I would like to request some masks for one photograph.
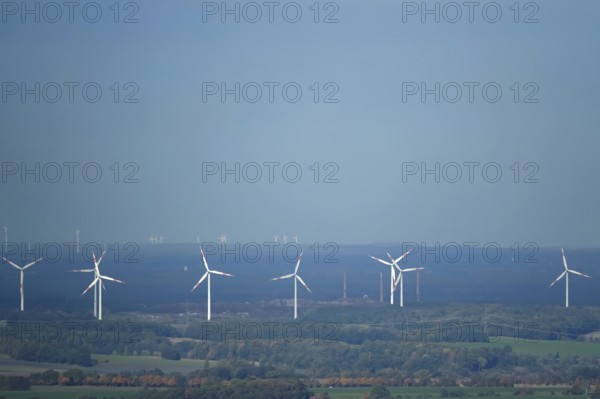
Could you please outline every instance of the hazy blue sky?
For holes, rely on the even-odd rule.
[[[55,11],[43,8],[39,24],[29,15],[24,24],[12,9],[3,9],[0,31],[2,98],[0,105],[0,156],[5,172],[16,162],[34,163],[97,162],[104,172],[98,184],[84,181],[77,166],[73,184],[68,182],[67,166],[58,184],[3,174],[0,225],[8,225],[12,241],[71,240],[79,227],[83,240],[146,240],[150,234],[163,234],[168,242],[191,242],[197,236],[211,242],[226,231],[230,241],[268,241],[275,234],[299,235],[301,241],[363,243],[391,241],[537,243],[541,246],[599,246],[600,168],[597,155],[600,144],[600,46],[599,1],[544,1],[520,3],[519,23],[514,23],[513,1],[498,1],[503,13],[498,23],[487,22],[482,15],[486,0],[475,8],[471,24],[466,6],[458,23],[443,21],[455,15],[448,2],[440,2],[441,21],[436,24],[432,15],[407,15],[411,5],[397,1],[342,1],[336,5],[320,2],[319,24],[314,22],[313,2],[299,2],[303,12],[298,23],[285,22],[281,11],[287,2],[280,2],[270,24],[266,5],[260,22],[251,23],[228,16],[202,14],[208,5],[198,1],[141,2],[135,15],[139,23],[121,22],[134,9],[122,1],[118,24],[108,2],[99,2],[103,14],[98,23],[85,22],[78,7],[70,24],[66,7],[57,23],[45,22]],[[263,165],[263,177],[257,184],[209,175],[205,184],[202,173],[204,162],[234,163],[298,162],[303,174],[298,183],[285,182],[278,167],[272,184]],[[459,183],[435,182],[432,175],[423,184],[418,175],[402,180],[404,162],[446,165],[450,162],[498,163],[503,173],[499,183],[488,183],[476,167],[473,183],[468,182],[466,165]],[[263,87],[262,99],[256,103],[215,95],[203,100],[203,82],[234,84],[256,82]],[[461,100],[453,103],[428,95],[424,104],[418,94],[403,100],[403,82],[434,84],[456,82],[464,88]],[[32,95],[9,94],[23,83],[30,88],[56,81],[64,90],[57,104],[47,101],[54,93],[52,84],[37,104]],[[112,163],[120,162],[120,182],[131,169],[123,169],[127,161],[136,163],[138,183],[113,183]],[[291,104],[282,98],[281,87],[294,81],[303,89],[300,101]],[[83,100],[81,87],[95,81],[102,89],[102,98],[94,104]],[[493,81],[503,89],[500,101],[486,102],[480,88]],[[328,162],[337,164],[336,183],[324,183]],[[269,103],[265,82],[278,82],[273,103]],[[72,104],[64,82],[78,82]],[[466,82],[476,82],[474,102],[469,103]],[[336,103],[324,103],[325,96],[337,87]],[[537,103],[524,103],[525,96],[537,89]],[[310,167],[317,161],[321,167],[318,184]],[[334,11],[339,23],[322,23],[326,15]],[[136,103],[122,103],[137,86]],[[114,81],[120,86],[118,104],[113,101]],[[314,82],[319,82],[319,103],[313,101]],[[255,15],[248,2],[239,2],[241,9]],[[533,171],[538,183],[522,182]],[[515,161],[522,171],[514,184]],[[522,23],[530,13],[539,23]],[[515,85],[519,86],[519,102],[514,102]],[[488,20],[496,10],[488,6]]]

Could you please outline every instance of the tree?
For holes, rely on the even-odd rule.
[[[177,349],[171,345],[167,344],[164,344],[160,346],[160,348],[161,358],[169,360],[181,360],[181,355]]]
[[[392,398],[391,394],[387,388],[387,387],[380,385],[376,386],[374,386],[371,390],[369,395],[369,399],[392,399]]]

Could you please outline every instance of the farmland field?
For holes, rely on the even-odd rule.
[[[388,389],[393,396],[401,395],[402,399],[432,399],[441,398],[440,393],[442,388],[424,387],[397,387]],[[446,388],[449,392],[460,391],[465,393],[465,397],[482,398],[501,398],[514,397],[515,388],[470,388]],[[364,395],[370,392],[372,388],[320,388],[312,390],[316,394],[327,392],[332,399],[359,399]],[[570,396],[563,392],[566,388],[540,388],[534,389],[533,395],[519,395],[518,398],[553,399],[564,399]],[[495,392],[499,396],[478,396],[478,392],[491,391]],[[551,392],[554,391],[554,396]]]
[[[76,387],[54,386],[33,386],[30,391],[10,392],[0,391],[0,394],[8,399],[28,399],[34,397],[38,399],[76,399],[81,395],[89,395],[99,397],[113,397],[118,398],[122,397],[127,398],[131,397],[142,390],[139,388],[128,388],[88,387]]]

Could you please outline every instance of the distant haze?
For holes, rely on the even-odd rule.
[[[600,2],[539,1],[538,23],[522,23],[532,10],[521,8],[517,24],[507,1],[499,23],[486,22],[477,8],[473,24],[464,18],[457,23],[421,21],[421,14],[409,15],[397,1],[339,1],[338,23],[322,23],[332,10],[321,8],[317,24],[307,2],[298,24],[279,19],[254,23],[220,22],[221,14],[203,16],[202,1],[140,2],[135,24],[115,23],[107,4],[98,24],[83,21],[79,15],[74,23],[21,23],[17,15],[0,24],[2,99],[0,103],[1,163],[0,225],[9,226],[9,241],[72,241],[80,228],[82,241],[147,241],[151,235],[163,235],[166,243],[216,241],[225,232],[230,242],[272,241],[274,234],[307,243],[446,242],[496,242],[507,246],[535,242],[538,246],[599,247],[600,232],[599,95]],[[95,161],[103,173],[98,184],[82,178],[82,166]],[[493,103],[482,98],[482,88],[491,81],[502,89],[502,99]],[[82,98],[82,87],[96,81],[103,95],[95,104]],[[40,183],[35,183],[35,171],[21,182],[20,171],[10,174],[24,163],[30,169],[40,162]],[[439,81],[439,104],[434,95],[408,94],[423,82],[432,90]],[[229,90],[239,81],[239,104],[233,95],[210,94],[224,82]],[[40,102],[35,103],[35,94],[9,94],[16,88],[32,89],[40,81]],[[292,103],[294,84],[284,96],[281,88],[292,81],[302,89],[302,98]],[[239,163],[239,184],[232,173],[221,183],[221,163],[232,170]],[[433,169],[438,162],[440,183],[429,173],[422,184],[421,167]],[[79,82],[71,104],[65,82]],[[78,162],[72,184],[68,180],[68,162]],[[46,83],[55,81],[63,90],[61,99],[53,103],[56,87]],[[468,101],[469,82],[475,82],[473,103]],[[500,181],[491,184],[497,164],[502,174]],[[269,81],[274,88],[274,102],[268,102]],[[274,162],[275,174],[269,183],[269,163]],[[469,182],[469,168],[475,161],[473,182]],[[259,101],[252,103],[258,87],[263,91]],[[461,100],[454,102],[457,85],[462,91]],[[86,178],[94,181],[94,168],[87,170]],[[58,179],[52,161],[62,165]],[[131,10],[121,10],[120,22]],[[303,173],[295,184],[297,168]],[[491,97],[496,86],[487,86]]]

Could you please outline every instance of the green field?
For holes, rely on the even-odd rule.
[[[461,391],[466,393],[466,397],[483,399],[506,398],[510,397],[515,399],[514,393],[516,389],[512,388],[445,388],[449,391]],[[396,388],[389,388],[390,393],[394,396],[401,395],[402,399],[437,399],[441,397],[440,394],[442,388],[416,387],[398,387]],[[361,399],[362,396],[370,392],[371,388],[316,388],[311,390],[316,394],[327,392],[332,399]],[[563,393],[567,388],[533,388],[533,395],[523,396],[515,396],[519,398],[552,399],[562,399],[573,398]],[[500,396],[478,396],[479,392],[491,390]],[[554,395],[551,394],[554,390]]]
[[[92,355],[92,359],[96,360],[97,364],[90,368],[84,370],[91,370],[103,373],[124,371],[131,370],[150,370],[155,368],[159,368],[166,373],[175,372],[179,372],[186,374],[196,370],[205,368],[205,361],[198,359],[182,359],[178,361],[164,359],[154,356],[137,356],[115,355]],[[214,364],[214,362],[209,362],[209,365]]]
[[[112,397],[119,398],[122,396],[125,398],[133,397],[137,393],[141,391],[141,388],[123,388],[91,387],[76,387],[54,386],[33,386],[30,391],[12,392],[0,391],[0,395],[4,396],[8,399],[28,399],[34,397],[38,399],[76,399],[81,395],[91,395],[100,398],[104,397],[108,398]]]
[[[523,340],[516,342],[513,338],[507,337],[497,337],[497,342],[484,343],[478,342],[466,342],[444,343],[445,346],[468,347],[503,347],[507,345],[512,347],[513,352],[524,355],[541,356],[558,353],[561,357],[584,356],[600,356],[600,343],[576,341],[565,341],[567,340],[553,341],[541,340],[529,342],[523,342]]]
[[[129,398],[140,392],[142,388],[117,388],[95,387],[72,387],[54,386],[50,387],[34,386],[31,391],[23,392],[10,392],[0,391],[0,395],[4,395],[8,399],[28,399],[34,397],[41,399],[76,399],[81,395],[89,395],[101,397]],[[441,388],[400,387],[389,389],[393,396],[401,395],[402,399],[439,399]],[[371,388],[320,388],[311,390],[316,393],[327,392],[332,399],[359,399],[370,392]],[[515,388],[491,388],[498,396],[478,396],[478,392],[487,391],[489,388],[472,388],[446,388],[450,391],[461,391],[466,393],[465,397],[486,399],[514,397]],[[564,394],[565,388],[538,388],[533,390],[535,394],[527,396],[517,396],[521,398],[550,399],[566,399],[571,397]],[[555,394],[551,395],[553,390]]]

